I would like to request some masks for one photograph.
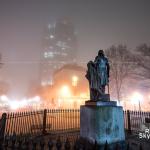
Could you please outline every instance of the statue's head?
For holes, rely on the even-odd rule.
[[[98,52],[98,56],[104,56],[104,51],[103,50],[99,50]]]

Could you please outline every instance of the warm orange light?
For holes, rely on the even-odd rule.
[[[81,93],[80,96],[82,98],[87,98],[88,97],[86,93]]]
[[[79,80],[77,76],[73,76],[72,79],[72,84],[73,86],[77,86],[78,80]]]
[[[133,94],[131,100],[133,104],[137,104],[144,99],[143,98],[143,97],[140,93],[136,92],[134,93]]]
[[[70,97],[71,95],[70,88],[66,85],[64,85],[61,89],[60,93],[62,97]]]

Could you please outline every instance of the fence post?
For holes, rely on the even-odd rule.
[[[45,134],[46,132],[46,119],[47,113],[47,109],[44,109],[43,120],[43,129],[42,133]]]
[[[130,112],[131,111],[127,110],[127,114],[128,126],[128,133],[131,134],[132,134],[131,127]]]
[[[7,114],[5,113],[3,113],[1,118],[0,121],[0,141],[3,142],[4,138],[5,131],[6,119]]]

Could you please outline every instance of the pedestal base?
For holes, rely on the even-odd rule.
[[[105,150],[106,148],[106,142],[105,144],[91,143],[86,139],[84,138],[79,138],[78,143],[84,147],[83,149],[88,150],[94,150],[92,149],[101,150]],[[127,143],[124,141],[118,141],[120,142],[110,143],[112,144],[107,144],[107,149],[112,150],[117,150],[115,149],[120,150],[127,150]]]
[[[94,105],[96,106],[81,106],[80,111],[80,137],[92,143],[94,143],[96,140],[99,145],[104,145],[106,142],[107,140],[108,144],[113,144],[113,143],[125,141],[124,126],[124,122],[123,111],[122,107],[118,106],[104,105],[99,105],[101,106]]]

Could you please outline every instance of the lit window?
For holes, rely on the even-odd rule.
[[[50,58],[54,57],[54,53],[52,52],[48,52],[48,57],[52,57]]]
[[[47,58],[48,57],[48,53],[46,52],[44,52],[44,57]]]
[[[72,84],[73,86],[77,86],[79,78],[77,76],[73,76],[72,79]]]
[[[50,35],[50,38],[53,39],[54,37],[54,35]]]

